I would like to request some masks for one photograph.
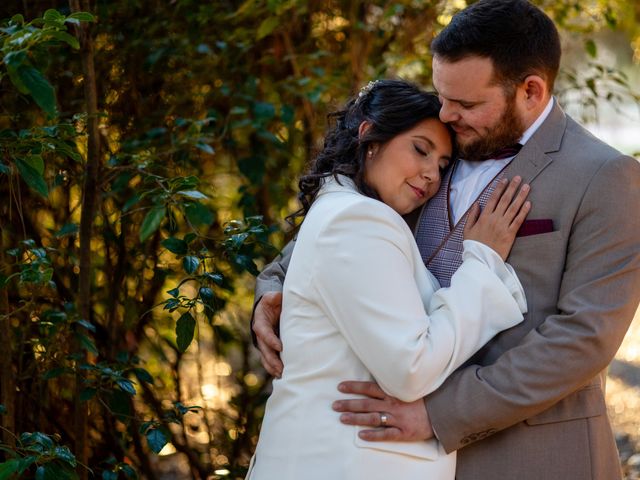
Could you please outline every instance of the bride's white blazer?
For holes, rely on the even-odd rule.
[[[437,281],[424,265],[410,229],[398,214],[384,203],[359,194],[350,179],[340,176],[340,184],[333,178],[326,181],[301,227],[285,280],[280,332],[284,347],[282,354],[284,369],[282,378],[274,380],[272,394],[268,401],[258,444],[247,478],[254,480],[373,480],[378,479],[441,480],[454,479],[455,453],[447,455],[436,441],[371,443],[358,439],[358,428],[341,424],[331,405],[336,399],[349,398],[336,389],[342,380],[374,380],[389,394],[405,401],[417,400],[437,388],[444,379],[498,332],[519,323],[526,308],[524,292],[513,270],[491,249],[477,242],[465,241],[464,262],[452,279],[451,287],[440,289]]]

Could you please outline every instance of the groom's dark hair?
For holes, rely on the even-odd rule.
[[[540,9],[526,0],[481,0],[454,15],[450,23],[436,36],[431,45],[432,53],[447,62],[455,62],[471,56],[485,57],[493,61],[495,81],[509,88],[521,83],[528,75],[535,74],[545,79],[551,91],[558,72],[561,54],[561,49],[558,31],[552,20]]]

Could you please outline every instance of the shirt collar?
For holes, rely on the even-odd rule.
[[[549,115],[553,107],[554,103],[554,99],[552,96],[545,108],[539,116],[534,122],[524,133],[519,141],[520,144],[525,145],[526,143],[533,135],[546,119]]]

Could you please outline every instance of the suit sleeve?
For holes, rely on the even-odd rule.
[[[254,306],[266,292],[281,292],[287,270],[295,244],[295,238],[284,247],[280,255],[264,268],[262,272],[258,276],[256,280]]]
[[[637,213],[640,203],[640,163],[629,157],[619,157],[604,164],[589,183],[573,223],[568,245],[566,261],[557,303],[557,313],[549,316],[535,329],[529,332],[516,347],[505,352],[493,364],[486,366],[471,365],[452,375],[440,389],[426,398],[426,405],[433,426],[446,451],[453,451],[482,437],[506,428],[544,411],[568,395],[585,385],[608,366],[620,345],[637,308],[640,292],[640,217]],[[481,431],[486,435],[473,435]]]
[[[521,322],[524,297],[518,281],[496,254],[490,259],[490,250],[470,244],[452,287],[440,290],[428,300],[427,312],[415,278],[415,270],[424,268],[421,262],[416,267],[415,244],[410,232],[399,216],[372,207],[370,203],[364,206],[357,205],[335,217],[318,236],[317,247],[310,271],[322,308],[375,379],[386,392],[405,401],[417,400],[440,385],[449,374],[499,331]]]

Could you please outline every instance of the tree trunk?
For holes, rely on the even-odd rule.
[[[80,249],[79,254],[79,272],[78,307],[81,317],[87,321],[91,319],[91,284],[92,276],[91,253],[91,240],[97,200],[97,185],[100,166],[100,139],[98,123],[97,93],[94,60],[93,42],[90,26],[84,23],[76,27],[76,32],[81,48],[81,55],[84,80],[84,93],[87,115],[87,128],[88,138],[87,159],[84,179],[81,218],[79,230]],[[77,374],[76,379],[75,404],[75,453],[79,462],[88,466],[88,403],[80,400],[80,393],[83,388],[81,375]],[[69,0],[71,12],[85,11],[91,12],[90,0]],[[87,469],[81,469],[80,474],[82,480],[87,480],[88,474]]]

